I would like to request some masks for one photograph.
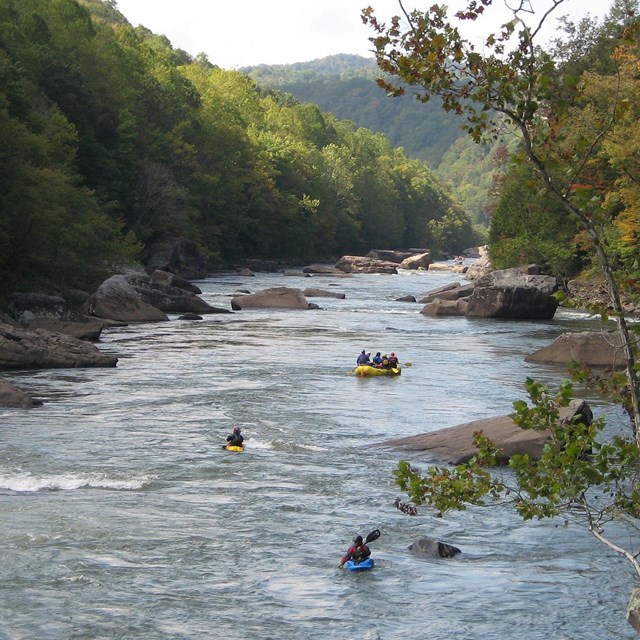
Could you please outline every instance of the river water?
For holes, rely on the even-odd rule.
[[[439,518],[423,509],[413,518],[400,513],[392,503],[401,495],[392,480],[399,453],[370,445],[511,411],[513,400],[524,397],[525,376],[554,383],[563,376],[560,368],[524,363],[523,358],[568,329],[589,328],[587,318],[561,311],[548,323],[423,317],[418,304],[394,302],[400,295],[419,295],[461,277],[450,273],[408,272],[393,276],[359,275],[351,278],[220,275],[197,283],[209,303],[230,309],[230,296],[238,289],[256,291],[272,286],[317,287],[346,293],[346,299],[314,299],[322,310],[250,310],[206,317],[198,323],[177,320],[105,330],[99,347],[120,357],[117,368],[13,372],[3,375],[47,402],[40,409],[1,410],[0,477],[0,639],[339,639],[607,640],[636,637],[624,616],[634,577],[626,563],[576,526],[566,530],[557,522],[521,523],[509,510],[473,509]],[[397,378],[360,378],[349,374],[361,349],[398,352],[401,362],[413,363]],[[366,534],[376,527],[383,533],[372,546],[376,569],[354,575],[336,568],[354,533]],[[418,559],[406,547],[419,536],[437,538],[463,549],[456,559]],[[233,425],[241,426],[248,443],[245,453],[233,454],[220,448]],[[611,410],[593,397],[594,413]]]

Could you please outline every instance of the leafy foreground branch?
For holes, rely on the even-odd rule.
[[[448,7],[435,4],[426,10],[407,10],[399,0],[400,15],[392,17],[388,25],[379,20],[371,6],[362,12],[363,21],[372,27],[377,64],[385,76],[377,82],[389,96],[403,95],[411,86],[422,103],[438,97],[444,110],[459,115],[468,134],[476,143],[509,131],[520,138],[518,161],[524,162],[555,209],[578,223],[588,241],[587,246],[604,276],[624,355],[625,406],[631,417],[631,436],[602,439],[604,424],[600,419],[592,424],[560,422],[557,411],[572,393],[571,383],[563,383],[557,395],[530,381],[526,382],[533,405],[514,403],[522,428],[548,429],[552,436],[540,461],[516,455],[509,464],[510,477],[498,477],[489,470],[496,464],[496,448],[481,434],[475,435],[480,454],[471,462],[452,469],[435,467],[423,478],[404,462],[398,469],[398,481],[417,503],[426,503],[443,511],[509,500],[524,519],[562,516],[583,522],[600,541],[629,560],[640,578],[639,554],[623,549],[606,535],[607,524],[618,519],[635,528],[640,514],[640,494],[637,488],[640,445],[640,386],[635,346],[621,303],[619,261],[611,235],[609,204],[615,200],[621,208],[618,219],[637,212],[637,181],[628,182],[630,174],[635,175],[634,153],[619,144],[634,130],[626,128],[628,108],[637,101],[627,99],[626,93],[637,96],[640,61],[640,23],[633,0],[614,0],[620,16],[613,21],[615,36],[608,41],[608,67],[604,75],[576,68],[540,48],[536,42],[551,15],[570,0],[554,0],[545,14],[534,14],[528,1],[509,4],[513,18],[488,34],[477,48],[448,17]],[[492,10],[493,0],[469,0],[466,9],[454,14],[458,24],[481,21]],[[640,603],[630,621],[640,631]],[[623,182],[633,193],[633,205],[620,190]],[[638,245],[635,235],[629,247]]]
[[[628,560],[640,578],[640,547],[635,551],[624,548],[607,535],[607,525],[614,522],[635,530],[640,529],[640,455],[632,428],[627,437],[619,434],[606,438],[604,418],[586,422],[580,415],[568,420],[560,418],[560,408],[568,406],[574,395],[573,384],[566,379],[554,395],[546,385],[527,379],[526,386],[531,404],[521,400],[514,402],[514,422],[522,429],[548,432],[549,438],[539,459],[534,459],[527,455],[513,455],[506,467],[498,468],[499,451],[491,440],[478,431],[473,435],[478,454],[467,462],[453,467],[433,466],[423,476],[407,462],[401,461],[395,473],[397,483],[415,505],[425,505],[435,508],[441,515],[451,510],[464,510],[468,505],[485,506],[509,503],[524,520],[564,517],[566,524],[573,522],[584,526],[602,543]],[[626,539],[638,539],[637,535]]]

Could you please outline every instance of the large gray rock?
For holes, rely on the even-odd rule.
[[[558,336],[551,345],[545,347],[526,357],[525,361],[530,362],[560,364],[569,364],[573,359],[580,365],[597,368],[623,368],[626,363],[622,347],[622,340],[618,331],[585,331],[583,332],[569,332]]]
[[[460,549],[452,545],[424,537],[422,537],[415,540],[408,548],[414,555],[423,556],[445,558],[451,558],[461,553]]]
[[[0,378],[0,407],[25,408],[32,408],[36,406],[42,405],[42,401],[31,397],[26,393],[3,378]]]
[[[315,288],[305,288],[302,294],[306,297],[324,297],[340,299],[345,299],[345,294],[343,293],[331,291]]]
[[[535,266],[522,269],[510,269],[493,272],[477,280],[469,301],[467,317],[523,319],[552,319],[558,306],[558,301],[553,294],[560,288],[556,277],[535,274]]]
[[[235,296],[231,299],[231,306],[233,310],[240,310],[250,308],[270,308],[309,309],[309,305],[301,289],[282,287],[276,287],[267,289],[251,294]]]
[[[433,261],[430,251],[429,252],[413,255],[406,258],[400,263],[399,268],[410,270],[425,269],[429,269]]]
[[[98,367],[115,367],[119,359],[115,356],[101,353],[95,345],[60,333],[52,333],[42,329],[30,330],[5,324],[0,324],[0,369],[34,369],[57,368]]]
[[[449,300],[437,298],[427,304],[421,309],[421,314],[427,316],[466,316],[468,309],[468,299],[464,298]]]
[[[422,452],[430,459],[436,462],[455,465],[465,462],[478,453],[473,443],[474,433],[481,430],[486,437],[491,439],[500,451],[498,458],[499,464],[507,464],[510,457],[516,454],[526,454],[535,459],[539,459],[543,448],[551,435],[545,431],[523,430],[514,423],[511,414],[478,420],[433,432],[383,442],[381,446],[393,447],[405,451]],[[560,408],[560,417],[564,420],[569,420],[579,414],[584,422],[590,423],[593,417],[590,407],[585,401],[574,399],[567,408]]]
[[[420,313],[430,316],[443,316],[447,315],[489,318],[533,319],[549,319],[553,317],[558,305],[558,301],[553,294],[558,290],[559,286],[556,278],[537,274],[538,268],[534,265],[523,269],[519,268],[495,271],[474,282],[462,286],[458,283],[450,284],[428,293],[420,301],[426,305]]]
[[[478,247],[477,253],[479,257],[470,265],[465,273],[466,280],[476,280],[481,278],[493,271],[493,267],[490,260],[486,246]]]
[[[82,321],[71,321],[60,319],[37,318],[28,323],[27,328],[32,330],[39,329],[44,329],[50,332],[57,332],[72,336],[78,339],[94,342],[99,341],[102,332],[104,328],[104,322],[98,319],[94,319],[88,318]]]
[[[446,271],[453,272],[454,265],[450,263],[442,262],[434,262],[429,265],[428,270],[431,271]]]
[[[167,287],[171,289],[180,289],[197,295],[202,293],[201,289],[187,280],[171,272],[160,270],[154,270],[150,276],[152,286],[163,287]]]
[[[168,316],[161,310],[145,301],[142,296],[122,273],[109,278],[102,283],[91,297],[85,308],[89,314],[102,318],[112,319],[127,322],[141,322],[168,321]]]
[[[326,275],[331,276],[344,277],[346,274],[342,271],[334,267],[326,265],[313,264],[303,267],[302,271],[304,274],[315,275]]]
[[[365,256],[379,261],[385,261],[394,263],[399,265],[401,263],[406,259],[417,253],[424,253],[424,250],[409,250],[403,251],[399,250],[379,249],[373,249]]]
[[[551,296],[531,287],[507,286],[509,287],[476,287],[469,299],[466,315],[470,317],[489,318],[549,320],[553,318],[558,306],[558,300]]]
[[[104,281],[86,303],[84,309],[88,314],[102,318],[127,322],[168,321],[167,313],[186,313],[190,312],[199,314],[230,313],[230,310],[213,307],[195,294],[193,285],[177,277],[156,270],[151,277],[141,270],[131,269],[122,274],[116,275]]]
[[[373,258],[360,256],[342,256],[336,264],[336,268],[346,273],[370,273],[397,274],[397,264],[389,261],[385,261]]]
[[[466,298],[472,294],[475,287],[475,283],[470,283],[462,286],[460,282],[455,282],[423,294],[418,301],[423,304],[427,304],[437,299],[444,300],[457,300],[461,298]]]

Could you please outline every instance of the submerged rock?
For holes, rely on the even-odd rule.
[[[12,384],[4,378],[0,378],[0,407],[27,408],[32,408],[43,404],[41,400],[35,399],[28,395],[28,394]]]
[[[461,553],[461,550],[455,546],[428,538],[422,537],[414,541],[408,548],[413,553],[417,555],[444,558],[451,558]]]

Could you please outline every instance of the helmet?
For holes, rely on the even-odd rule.
[[[363,543],[363,539],[361,535],[355,535],[353,539],[353,543],[356,545],[362,545]]]
[[[381,352],[377,352],[376,355],[376,356],[380,356],[381,354]]]
[[[233,429],[233,433],[239,434],[241,431],[242,430],[238,427],[234,427]]]
[[[392,351],[390,355],[392,356],[395,356],[395,353],[393,352]]]
[[[363,354],[365,354],[365,350],[364,349],[360,352]]]

